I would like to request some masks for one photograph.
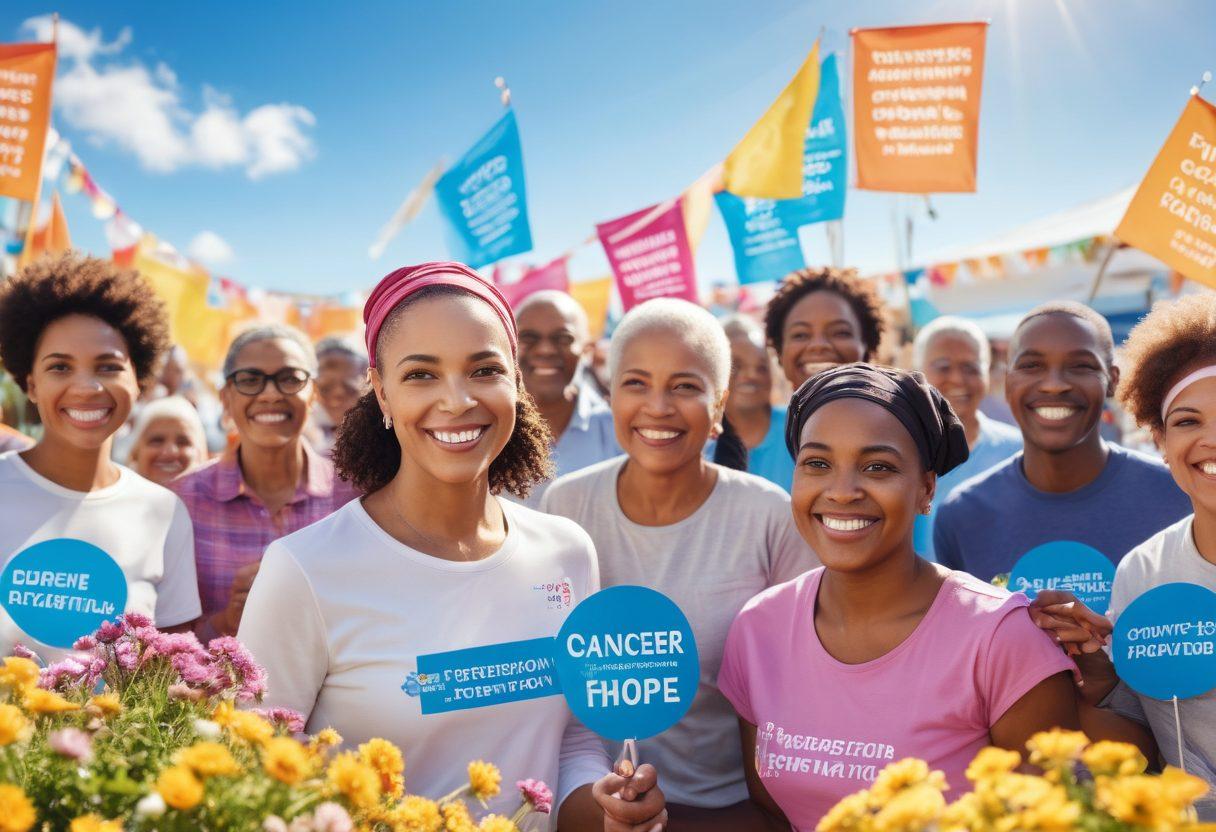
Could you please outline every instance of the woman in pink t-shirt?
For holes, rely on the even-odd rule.
[[[825,566],[755,596],[736,618],[726,642],[719,686],[739,715],[749,789],[753,800],[774,825],[809,831],[840,798],[867,787],[884,765],[913,756],[944,772],[953,795],[968,787],[963,772],[978,750],[989,744],[1020,751],[1031,734],[1054,726],[1078,727],[1071,661],[1029,619],[1026,599],[919,558],[913,548],[913,520],[930,507],[937,477],[967,459],[967,443],[962,426],[944,399],[917,374],[851,363],[825,371],[802,385],[791,402],[785,438],[797,462],[791,504],[800,533],[820,556]]]

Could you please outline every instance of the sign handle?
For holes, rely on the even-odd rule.
[[[637,769],[638,765],[638,759],[637,742],[635,738],[631,738],[624,740],[620,754],[614,768],[617,774],[628,778],[633,776]]]
[[[1186,765],[1184,755],[1184,747],[1179,708],[1179,700],[1176,695],[1172,697],[1177,738],[1179,763],[1183,772],[1186,773]]]

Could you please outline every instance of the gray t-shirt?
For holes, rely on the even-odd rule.
[[[624,584],[648,586],[671,598],[688,617],[695,637],[701,668],[699,689],[690,710],[674,728],[639,744],[640,761],[656,765],[668,802],[706,808],[719,808],[747,799],[735,710],[716,686],[726,634],[737,613],[755,594],[819,566],[818,559],[794,527],[789,497],[781,488],[757,476],[717,466],[718,480],[708,499],[690,517],[665,527],[642,526],[628,519],[621,510],[616,491],[617,478],[627,459],[621,456],[559,479],[547,490],[540,509],[575,520],[591,535],[598,555],[602,588]],[[609,745],[610,752],[619,755],[619,746]]]
[[[1191,515],[1158,533],[1128,553],[1119,564],[1113,584],[1109,616],[1113,621],[1141,594],[1166,583],[1180,582],[1196,584],[1216,591],[1216,565],[1204,558],[1195,545],[1192,532],[1193,519]],[[1201,777],[1216,787],[1216,689],[1200,696],[1178,702],[1187,771]],[[1133,693],[1122,683],[1110,698],[1107,706],[1127,716],[1136,717],[1134,698],[1156,739],[1161,753],[1167,763],[1179,767],[1178,744],[1173,703]],[[1197,805],[1204,820],[1216,820],[1216,795],[1210,794]]]

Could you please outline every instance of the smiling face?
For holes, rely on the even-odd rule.
[[[637,333],[623,348],[612,384],[611,405],[617,441],[633,463],[653,474],[671,474],[686,466],[699,464],[703,447],[721,418],[726,392],[716,393],[713,388],[712,373],[705,360],[676,333],[662,328]]]
[[[913,523],[918,511],[932,500],[936,478],[925,470],[913,439],[895,416],[875,403],[847,397],[827,403],[814,412],[803,427],[790,501],[797,529],[829,569],[847,572],[866,570],[889,558],[912,550]]]
[[[1017,330],[1010,345],[1010,360],[1005,382],[1007,400],[1023,435],[1026,445],[1050,453],[1064,452],[1096,437],[1105,400],[1113,393],[1118,381],[1118,368],[1108,365],[1100,338],[1093,324],[1068,314],[1052,313],[1031,318]]]
[[[782,347],[779,358],[783,372],[795,388],[827,365],[837,365],[865,360],[866,351],[861,325],[852,307],[845,298],[835,292],[823,290],[814,292],[802,298],[791,308],[783,323]]]
[[[733,409],[744,410],[753,410],[769,407],[772,389],[771,366],[767,349],[745,335],[736,335],[730,339],[731,366],[729,407]]]
[[[981,363],[979,352],[975,345],[969,338],[954,333],[946,332],[931,339],[925,351],[923,372],[927,381],[941,392],[964,423],[973,420],[981,402],[988,391],[988,380]]]
[[[539,300],[523,305],[517,316],[519,347],[519,362],[525,387],[537,402],[544,403],[562,399],[573,380],[583,357],[589,354],[591,347],[588,335],[574,311],[547,300]]]
[[[98,318],[81,315],[70,315],[50,323],[39,338],[32,371],[27,380],[29,399],[35,403],[47,435],[79,449],[98,450],[124,424],[140,391],[125,340],[119,332]]]
[[[144,431],[137,446],[132,451],[131,458],[136,471],[146,478],[163,485],[202,462],[206,451],[198,445],[193,431],[181,418],[167,416],[153,420]]]
[[[1197,512],[1201,510],[1216,517],[1216,377],[1199,379],[1181,391],[1171,404],[1165,419],[1161,445],[1164,457],[1178,486],[1191,498]],[[1176,378],[1182,378],[1197,367],[1189,367],[1178,373]]]
[[[488,476],[490,466],[507,444],[515,427],[518,390],[509,337],[489,304],[463,293],[421,298],[400,312],[381,336],[371,380],[382,410],[393,418],[393,429],[401,447],[403,467],[412,467],[431,479],[450,484],[466,484]]]
[[[290,394],[280,392],[273,379],[268,378],[262,391],[255,395],[247,395],[238,391],[232,380],[226,382],[220,393],[226,414],[230,416],[242,444],[270,449],[284,447],[299,440],[305,425],[309,408],[316,394],[312,380],[305,382],[297,392]],[[238,370],[254,370],[272,376],[284,370],[310,371],[310,362],[301,346],[287,337],[255,341],[243,346],[232,365]]]
[[[333,424],[339,425],[348,411],[356,404],[360,396],[365,392],[366,370],[354,357],[346,353],[334,352],[319,359],[316,387],[318,400]]]

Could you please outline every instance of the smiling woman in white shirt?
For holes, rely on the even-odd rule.
[[[45,569],[59,565],[46,561],[48,547],[30,553],[33,546],[76,547],[87,543],[95,593],[104,573],[116,575],[112,561],[125,579],[109,587],[115,593],[101,604],[126,598],[120,610],[147,615],[162,629],[182,629],[199,615],[191,523],[183,503],[170,491],[111,461],[113,436],[126,421],[139,394],[154,382],[158,362],[168,346],[168,329],[163,305],[140,275],[97,259],[68,254],[40,259],[0,285],[0,359],[37,408],[44,434],[31,449],[0,455],[0,557],[5,565],[24,552]],[[18,642],[32,649],[46,662],[64,657],[73,640],[90,632],[101,623],[59,614],[49,630],[32,633],[22,628],[9,612],[24,620],[29,610],[0,611],[0,651],[7,656]]]
[[[481,758],[498,764],[507,783],[534,777],[556,784],[556,818],[562,829],[645,832],[665,826],[666,812],[653,767],[642,766],[630,781],[609,772],[610,763],[596,737],[575,721],[561,695],[527,696],[525,688],[482,683],[438,690],[432,663],[448,662],[454,676],[478,679],[508,663],[528,664],[517,651],[555,636],[572,607],[599,588],[591,539],[573,523],[497,497],[504,490],[520,498],[548,473],[548,432],[521,385],[514,317],[498,291],[465,265],[432,263],[396,270],[379,283],[363,310],[373,391],[362,397],[341,426],[333,452],[334,466],[366,495],[319,522],[271,544],[247,601],[238,636],[267,668],[270,704],[300,710],[311,732],[331,725],[352,745],[379,735],[401,746],[408,761],[411,791],[437,796],[461,787],[468,759]],[[517,797],[506,793],[490,803],[491,810],[509,813]],[[451,655],[479,648],[479,659]]]

